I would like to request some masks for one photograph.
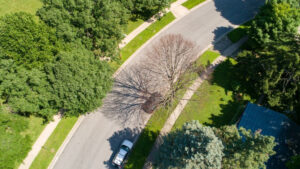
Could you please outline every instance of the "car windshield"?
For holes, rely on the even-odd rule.
[[[124,145],[122,145],[121,148],[122,149],[126,151],[127,152],[129,152],[130,149],[126,146]]]

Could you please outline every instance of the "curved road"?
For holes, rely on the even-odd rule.
[[[173,23],[161,32],[146,45],[134,55],[134,57],[121,73],[117,75],[116,79],[122,79],[117,82],[112,91],[105,98],[103,106],[96,111],[87,115],[78,128],[53,167],[56,169],[100,169],[111,168],[110,163],[113,154],[118,147],[123,138],[127,138],[133,140],[139,132],[139,124],[137,120],[141,121],[148,116],[138,116],[140,108],[139,100],[136,99],[134,91],[136,89],[134,81],[128,72],[145,59],[145,53],[150,46],[158,40],[163,35],[171,33],[182,34],[184,37],[197,43],[199,52],[206,48],[209,45],[233,28],[234,25],[238,25],[248,20],[253,17],[265,0],[209,0],[205,4],[197,8],[185,16]]]

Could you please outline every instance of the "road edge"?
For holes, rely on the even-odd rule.
[[[80,115],[75,124],[72,128],[70,132],[68,134],[66,138],[59,148],[52,160],[48,167],[48,169],[53,169],[58,159],[63,152],[65,148],[71,139],[74,135],[78,128],[81,124],[83,120],[84,120],[86,116],[84,115]]]

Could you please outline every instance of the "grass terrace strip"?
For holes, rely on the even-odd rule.
[[[162,29],[174,20],[175,20],[175,16],[170,12],[163,16],[163,17],[152,24],[128,43],[125,47],[121,49],[120,56],[121,54],[121,59],[120,63],[112,62],[110,64],[114,70],[117,70],[129,57],[145,43],[152,37]]]
[[[247,35],[247,29],[249,29],[251,21],[249,21],[241,25],[237,28],[228,33],[228,35],[227,35],[230,40],[234,43],[238,42],[241,39],[245,36]]]
[[[128,160],[125,166],[125,169],[139,169],[143,168],[146,159],[151,151],[156,139],[169,116],[175,109],[180,100],[180,98],[182,98],[185,93],[187,89],[180,89],[176,94],[176,98],[173,102],[170,107],[159,107],[153,114],[149,120],[145,127],[134,146],[133,150],[132,151],[129,156]],[[221,54],[211,51],[207,51],[197,59],[196,64],[200,66],[200,65],[204,65],[204,66],[208,63],[210,63],[220,55]],[[192,77],[192,79],[196,79],[198,77],[198,73],[190,73],[192,74],[187,74],[186,77],[188,78]],[[191,86],[192,82],[190,82]]]
[[[189,0],[185,2],[181,5],[189,9],[191,9],[196,6],[205,1],[206,0]]]
[[[78,117],[66,117],[68,118],[63,118],[59,123],[45,144],[42,148],[37,156],[34,160],[30,167],[30,169],[47,169],[52,160],[59,148],[62,144],[69,133],[78,119]]]

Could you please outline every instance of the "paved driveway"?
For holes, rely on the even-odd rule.
[[[198,50],[200,51],[204,49],[210,44],[230,30],[234,25],[238,25],[248,20],[253,17],[265,0],[213,0],[198,8],[174,23],[162,32],[140,51],[136,55],[121,73],[116,77],[117,81],[112,91],[107,96],[102,107],[98,110],[88,115],[81,124],[57,161],[54,167],[56,169],[100,169],[111,168],[110,163],[113,154],[116,150],[123,139],[126,138],[133,140],[139,132],[139,128],[140,122],[147,118],[147,115],[139,116],[140,112],[140,104],[142,101],[137,99],[136,85],[135,81],[131,76],[129,71],[133,69],[145,59],[145,54],[151,45],[156,42],[158,38],[166,34],[172,33],[181,34],[188,39],[196,42],[199,47]]]

